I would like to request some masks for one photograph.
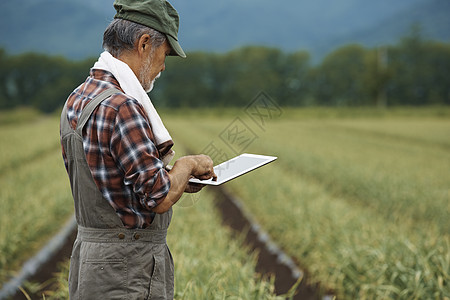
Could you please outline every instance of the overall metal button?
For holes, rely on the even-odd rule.
[[[141,236],[139,233],[135,233],[134,235],[134,239],[137,240],[139,240]]]
[[[119,233],[118,236],[119,239],[124,239],[125,238],[125,234],[123,233]]]

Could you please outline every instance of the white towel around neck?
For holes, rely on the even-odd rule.
[[[108,52],[104,51],[100,56],[97,62],[94,64],[93,69],[99,69],[107,71],[113,74],[113,75],[117,80],[124,93],[134,98],[143,106],[151,124],[153,134],[157,145],[160,145],[169,141],[173,141],[168,131],[165,127],[161,119],[153,105],[149,97],[131,68],[125,63],[115,58]],[[174,151],[172,149],[167,155],[162,158],[165,167],[174,156]]]

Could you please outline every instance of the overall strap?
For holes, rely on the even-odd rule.
[[[117,93],[121,93],[121,91],[115,88],[111,88],[102,92],[95,97],[85,106],[77,123],[77,127],[76,130],[77,132],[81,137],[83,128],[86,123],[97,106],[103,101],[112,95]]]
[[[69,123],[67,119],[67,102],[66,102],[63,108],[61,115],[60,122],[61,136],[65,136],[68,133],[73,131],[73,129],[71,128]]]

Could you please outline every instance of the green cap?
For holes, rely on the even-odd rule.
[[[115,0],[114,7],[117,12],[115,18],[125,19],[151,28],[165,34],[172,49],[171,55],[177,55],[184,58],[187,56],[179,44],[177,35],[179,27],[179,16],[177,12],[169,2],[164,0]]]

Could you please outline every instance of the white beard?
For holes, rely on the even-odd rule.
[[[156,80],[157,79],[161,76],[161,72],[159,73],[158,74],[153,80],[152,80],[148,89],[145,89],[145,86],[144,88],[146,92],[146,93],[150,93],[152,90],[154,86],[154,84]]]
[[[149,83],[149,77],[148,77],[150,73],[152,65],[152,61],[153,55],[149,55],[147,60],[142,67],[140,71],[139,78],[140,76],[139,81],[141,84],[144,90],[148,93],[152,90],[154,86],[154,82],[160,77],[161,73],[161,72],[152,80]]]

